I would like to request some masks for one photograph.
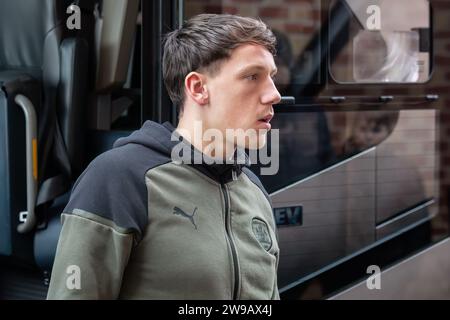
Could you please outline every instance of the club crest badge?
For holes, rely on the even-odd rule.
[[[258,241],[266,251],[269,251],[272,246],[272,239],[270,235],[269,228],[266,222],[256,218],[254,218],[252,222],[252,229],[255,236]]]

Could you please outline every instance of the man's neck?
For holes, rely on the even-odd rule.
[[[211,135],[205,135],[209,128],[200,120],[190,120],[183,118],[181,118],[176,129],[177,133],[181,136],[197,149],[210,158],[215,159],[225,160],[233,159],[236,149],[233,143],[228,143],[225,138],[225,133],[222,133],[223,139],[217,139],[211,140]]]

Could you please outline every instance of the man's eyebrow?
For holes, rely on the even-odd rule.
[[[239,74],[245,74],[252,71],[266,71],[267,69],[267,68],[261,65],[257,64],[253,65],[252,65],[244,67],[244,68],[239,71]],[[276,74],[278,70],[276,66],[274,69],[271,69],[271,75],[272,75]]]

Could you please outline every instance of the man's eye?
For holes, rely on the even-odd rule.
[[[245,77],[249,80],[250,80],[254,81],[257,80],[257,75],[255,74]]]

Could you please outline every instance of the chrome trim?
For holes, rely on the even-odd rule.
[[[303,277],[302,277],[279,289],[280,294],[301,284],[316,277],[317,276],[338,266],[354,258],[363,253],[367,252],[372,249],[406,232],[411,230],[420,225],[432,219],[429,217],[425,217],[393,233],[382,238],[367,246],[341,258]]]
[[[432,252],[436,249],[441,247],[450,245],[450,239],[448,237],[444,239],[419,252],[414,254],[395,264],[383,270],[381,274],[385,274],[389,272],[395,271],[395,270],[404,266],[415,259]],[[364,279],[344,290],[328,298],[327,300],[333,300],[338,299],[343,296],[358,288],[366,283],[367,279]]]
[[[425,203],[410,210],[404,213],[377,226],[376,227],[377,230],[385,227],[397,221],[402,219],[407,216],[425,208],[426,207],[430,206],[431,204],[435,203],[435,200],[433,198]]]
[[[17,226],[17,231],[20,233],[27,233],[35,228],[37,221],[35,213],[35,208],[38,186],[37,177],[33,177],[33,140],[37,141],[37,118],[35,109],[31,101],[24,95],[19,94],[14,99],[15,103],[21,107],[25,115],[26,133],[26,166],[27,188],[27,211],[20,212],[20,219],[22,223]]]
[[[344,160],[327,168],[312,175],[302,179],[294,183],[274,192],[270,194],[271,197],[276,195],[287,190],[288,189],[292,188],[302,183],[317,177],[318,176],[328,172],[346,164],[353,160],[354,160],[363,156],[375,150],[377,146],[374,146],[362,152]]]

